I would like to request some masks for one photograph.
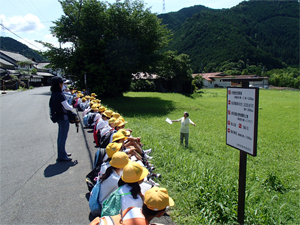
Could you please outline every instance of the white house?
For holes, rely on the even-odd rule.
[[[227,81],[228,82],[224,82],[223,79],[228,78],[252,78],[257,77],[259,76],[253,75],[238,75],[234,76],[230,75],[225,75],[224,73],[220,72],[217,72],[213,73],[208,73],[192,74],[193,78],[198,75],[201,77],[203,77],[203,83],[204,87],[210,88],[219,87],[224,87],[224,88],[228,87],[237,86],[241,86],[241,84],[239,83],[235,83]],[[266,88],[266,90],[269,86],[269,78],[267,77],[259,77],[262,78],[264,79],[261,81],[250,82],[249,86],[256,87]]]

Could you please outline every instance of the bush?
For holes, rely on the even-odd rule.
[[[152,81],[139,79],[139,80],[132,81],[131,86],[131,91],[136,92],[155,92],[156,89],[155,86],[154,82]]]

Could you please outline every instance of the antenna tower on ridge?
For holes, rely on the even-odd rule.
[[[163,0],[163,11],[161,12],[165,13],[166,12],[165,7],[165,0]]]

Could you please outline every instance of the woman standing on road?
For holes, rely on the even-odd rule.
[[[69,105],[62,91],[63,85],[63,80],[60,76],[56,76],[52,78],[51,92],[52,92],[50,100],[50,105],[57,117],[58,128],[57,149],[58,154],[57,161],[69,161],[73,160],[67,156],[71,156],[71,153],[66,153],[65,146],[68,133],[69,129],[69,122],[67,114],[67,110],[72,111],[73,107]]]
[[[180,143],[183,144],[183,139],[185,139],[185,147],[188,147],[189,135],[189,125],[192,124],[193,126],[197,126],[196,125],[193,121],[188,118],[189,116],[188,112],[184,112],[183,117],[177,120],[170,120],[173,122],[181,122],[180,137]]]

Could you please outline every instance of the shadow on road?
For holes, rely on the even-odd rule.
[[[51,92],[49,92],[51,91],[42,93],[34,94],[32,95],[44,95],[51,96]]]
[[[74,166],[79,163],[77,161],[76,159],[73,163],[73,161],[65,162],[57,162],[54,164],[50,164],[44,171],[44,176],[47,177],[52,177],[63,173],[69,169],[69,168]]]

